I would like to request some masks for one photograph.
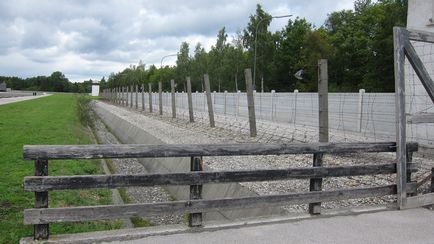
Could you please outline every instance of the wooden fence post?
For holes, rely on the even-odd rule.
[[[144,84],[142,84],[141,88],[142,102],[142,111],[145,111],[145,104],[144,89]]]
[[[49,225],[47,224],[38,224],[34,225],[34,239],[37,240],[47,240],[49,236]],[[46,191],[42,192],[35,192],[35,208],[48,208],[48,193],[49,192]],[[47,176],[48,174],[48,161],[46,160],[36,160],[35,163],[35,176]]]
[[[136,94],[135,99],[135,108],[137,111],[138,107],[138,85],[135,85],[135,96]]]
[[[328,142],[329,138],[328,123],[328,74],[327,59],[320,59],[318,62],[318,82],[319,122],[319,142]],[[322,178],[310,178],[310,191],[322,191]],[[314,215],[321,214],[321,205],[320,201],[315,203],[309,203],[309,213]],[[313,167],[321,167],[323,164],[323,153],[315,153],[313,156]]]
[[[176,101],[175,86],[175,82],[172,78],[171,83],[171,98],[172,114],[172,118],[176,118]]]
[[[190,213],[188,217],[189,226],[192,227],[198,227],[202,226],[202,213]],[[190,198],[191,200],[195,200],[202,199],[202,185],[190,185]],[[191,171],[203,171],[203,164],[202,157],[191,157],[191,161],[190,168]]]
[[[250,132],[250,136],[255,138],[257,134],[256,125],[255,109],[253,91],[252,82],[252,78],[251,69],[245,69],[246,90],[248,108],[249,118]]]
[[[209,116],[210,127],[215,127],[215,122],[214,117],[213,106],[211,96],[209,77],[208,74],[204,74],[204,79],[206,94],[208,108],[208,112]]]
[[[163,103],[162,99],[163,101],[162,94],[162,83],[161,80],[158,84],[159,100],[159,114],[162,115],[163,115]]]
[[[192,99],[191,82],[191,81],[190,77],[186,77],[187,85],[187,90],[188,102],[189,116],[189,120],[190,122],[194,122],[193,104]]]
[[[149,112],[151,113],[153,112],[152,99],[152,83],[148,83],[148,87],[149,91],[148,89],[149,97]]]

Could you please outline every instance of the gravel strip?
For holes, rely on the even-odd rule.
[[[156,187],[131,187],[125,188],[129,199],[130,203],[151,203],[172,201],[173,199],[169,193],[162,187],[154,186]],[[141,163],[136,159],[112,159],[111,161],[112,171],[114,168],[115,174],[149,174]],[[119,140],[110,132],[102,121],[97,117],[93,115],[94,127],[95,133],[100,143],[105,144],[120,144]],[[183,214],[179,215],[172,214],[170,215],[145,217],[153,225],[161,225],[185,223],[186,221]]]
[[[165,116],[160,116],[155,113],[151,114],[98,101],[95,106],[100,106],[114,113],[148,132],[166,143],[188,144],[254,142],[267,143],[285,143],[294,142],[294,137],[286,136],[291,134],[290,128],[281,124],[260,122],[258,129],[258,137],[252,139],[248,134],[248,124],[242,120],[225,116],[216,116],[217,128],[209,128],[206,118],[190,124],[187,119],[171,119],[171,113],[165,113]],[[205,157],[204,162],[213,170],[226,170],[269,169],[296,167],[312,167],[313,155],[285,155],[283,156],[245,156],[223,157]],[[323,180],[323,190],[332,190],[349,188],[388,185],[395,183],[395,175],[378,175],[376,176],[365,176],[329,178]],[[286,180],[284,181],[240,183],[260,195],[277,194],[295,192],[305,192],[309,190],[309,180]],[[325,155],[323,166],[390,163],[394,162],[395,153],[371,153],[367,154]],[[396,196],[385,196],[387,197],[367,198],[325,203],[322,205],[326,208],[355,207],[359,206],[382,205],[396,201]],[[414,158],[413,162],[422,163],[417,173],[413,174],[415,179],[422,179],[434,164],[432,160]],[[283,207],[290,212],[306,211],[307,205],[293,205]],[[362,137],[359,141],[365,141]]]

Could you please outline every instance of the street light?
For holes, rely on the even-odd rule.
[[[160,70],[162,68],[163,60],[168,57],[177,56],[177,54],[172,54],[164,56],[161,58],[160,66]]]
[[[273,16],[261,19],[261,20],[257,23],[255,33],[255,37],[254,46],[255,44],[254,53],[254,60],[253,75],[254,87],[256,90],[256,62],[257,44],[257,38],[258,28],[262,21],[269,19],[278,18],[283,18],[290,17],[293,15],[284,15],[280,16]]]

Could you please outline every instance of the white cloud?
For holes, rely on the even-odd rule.
[[[40,75],[48,75],[57,70],[61,71],[74,82],[90,78],[97,79],[121,70],[131,64],[141,60],[148,65],[153,64],[159,66],[161,57],[178,51],[182,41],[190,42],[190,50],[192,54],[198,41],[208,50],[214,44],[218,30],[225,26],[229,36],[234,36],[236,31],[244,29],[249,20],[249,16],[255,12],[256,2],[248,0],[222,0],[218,1],[192,0],[182,2],[175,0],[134,0],[130,1],[112,0],[80,1],[54,0],[41,0],[37,1],[16,0],[12,1],[0,1],[0,55],[1,75],[26,77]],[[265,10],[272,15],[282,15],[291,14],[305,18],[317,26],[322,25],[329,12],[353,7],[353,0],[314,0],[310,1],[298,0],[258,0]],[[270,27],[271,31],[279,30],[287,23],[288,19],[273,19]],[[172,66],[175,62],[175,58],[167,58],[164,63]]]

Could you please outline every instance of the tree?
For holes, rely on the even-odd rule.
[[[182,42],[181,47],[180,45],[180,50],[177,55],[176,68],[176,82],[180,84],[185,82],[186,77],[190,75],[191,69],[191,61],[189,55],[189,44],[186,42]]]

